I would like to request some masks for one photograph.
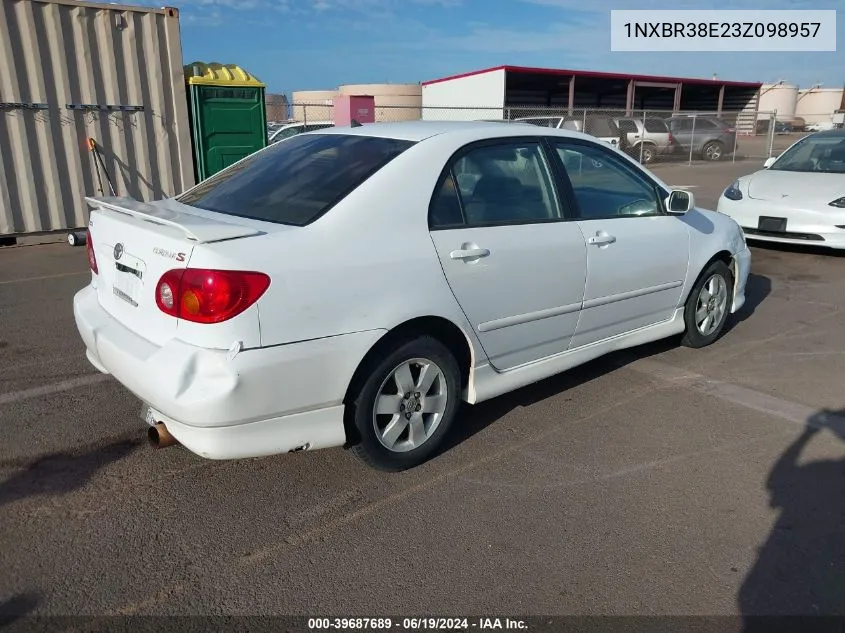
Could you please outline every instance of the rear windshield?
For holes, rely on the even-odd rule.
[[[344,134],[310,134],[291,137],[245,159],[231,168],[219,173],[177,198],[183,204],[235,216],[302,227],[317,219],[394,158],[413,145],[412,141]]]

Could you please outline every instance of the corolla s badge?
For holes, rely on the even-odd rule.
[[[124,247],[122,243],[117,243],[114,248],[113,254],[115,260],[119,260],[121,257],[124,251]]]

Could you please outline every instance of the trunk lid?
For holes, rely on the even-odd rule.
[[[92,209],[89,224],[91,240],[97,263],[96,290],[100,306],[123,325],[145,339],[159,345],[174,337],[179,323],[178,319],[163,313],[157,306],[155,292],[159,280],[167,270],[186,268],[197,245],[258,235],[263,232],[252,226],[217,219],[214,214],[203,212],[181,204],[172,199],[153,202],[142,202],[129,198],[114,197],[90,198],[85,199]]]

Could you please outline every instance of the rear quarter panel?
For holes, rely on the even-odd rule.
[[[448,319],[467,334],[473,347],[478,349],[478,343],[446,280],[428,230],[428,206],[442,167],[457,147],[454,140],[440,140],[436,137],[413,147],[382,169],[321,218],[310,225],[277,234],[232,243],[232,249],[241,249],[238,256],[272,276],[272,285],[259,302],[262,347],[376,329],[388,330],[410,319],[422,316],[436,316]]]

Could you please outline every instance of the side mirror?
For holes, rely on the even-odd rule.
[[[673,189],[666,201],[666,207],[669,213],[679,215],[685,214],[694,209],[695,205],[694,195],[689,191],[678,189]]]
[[[763,169],[767,169],[772,166],[777,159],[777,157],[771,157],[767,158],[763,165]]]

